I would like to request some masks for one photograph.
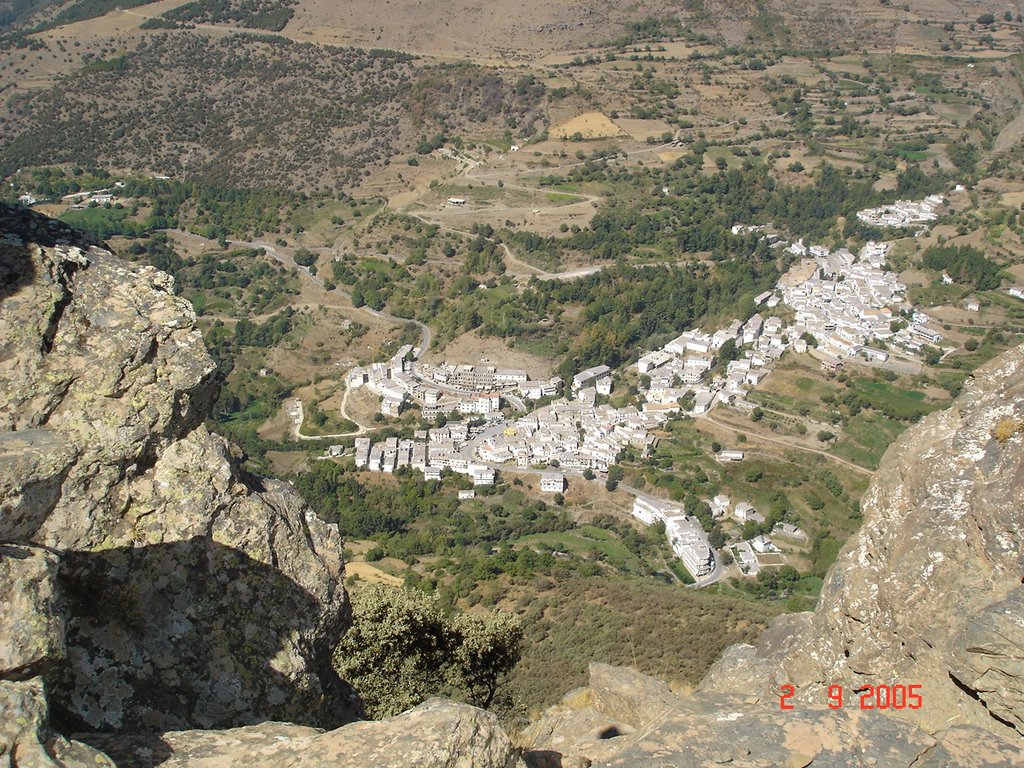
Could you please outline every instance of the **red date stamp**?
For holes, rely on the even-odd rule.
[[[895,684],[891,685],[865,685],[855,689],[849,706],[856,707],[862,710],[919,709],[923,707],[923,698],[920,684]],[[827,689],[826,702],[829,709],[841,709],[846,705],[844,688],[840,685],[830,685]],[[779,707],[784,710],[793,710],[796,704],[790,701],[796,694],[796,688],[791,684],[780,685]]]

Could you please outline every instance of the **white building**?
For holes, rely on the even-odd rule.
[[[708,503],[714,517],[719,518],[728,514],[731,503],[730,498],[727,496],[720,494],[711,499]]]
[[[636,496],[631,513],[637,518],[649,526],[657,520],[667,521],[670,517],[682,515],[682,508],[678,505],[662,500],[646,497]]]
[[[762,554],[777,553],[780,551],[776,545],[766,536],[762,534],[750,540],[751,547],[757,552]]]
[[[564,490],[565,484],[565,478],[563,474],[559,472],[548,472],[541,475],[540,489],[544,492],[560,493]]]
[[[773,527],[772,532],[775,535],[790,538],[799,541],[806,541],[808,538],[807,534],[800,528],[791,524],[783,522],[779,522]]]
[[[606,377],[610,378],[611,370],[608,365],[599,365],[580,372],[573,377],[572,386],[572,390],[575,392],[585,387],[591,386],[595,386],[598,382]]]
[[[744,523],[748,521],[752,521],[758,523],[763,523],[765,519],[749,502],[741,502],[736,505],[733,511],[734,518],[739,522]]]
[[[355,454],[355,464],[358,469],[368,465],[371,442],[370,438],[356,438],[354,442]]]
[[[476,465],[471,465],[469,468],[473,481],[474,486],[487,486],[494,485],[495,479],[495,470],[489,467]]]
[[[714,554],[708,543],[702,527],[696,518],[685,516],[673,516],[666,521],[666,532],[674,553],[680,558],[687,569],[695,578],[700,578],[712,572],[715,566]]]
[[[500,410],[500,395],[496,393],[486,393],[488,394],[475,395],[458,400],[458,412],[466,414],[490,414]]]
[[[637,362],[637,369],[639,374],[646,374],[650,371],[663,365],[672,359],[672,355],[660,350],[656,350],[641,356]]]

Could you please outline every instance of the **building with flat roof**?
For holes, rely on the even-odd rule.
[[[565,487],[565,478],[563,473],[559,472],[548,472],[541,475],[540,489],[544,492],[550,492],[559,493],[563,491]]]
[[[697,579],[707,575],[713,571],[715,566],[714,554],[708,543],[702,527],[696,518],[687,516],[677,516],[669,518],[666,522],[666,532],[674,553],[681,560],[688,571]]]
[[[744,452],[737,450],[721,450],[717,455],[717,457],[720,462],[731,461],[742,461],[744,458]]]
[[[643,496],[636,496],[631,513],[644,523],[649,525],[658,520],[667,521],[670,517],[682,514],[682,508],[678,505],[670,502]]]
[[[598,365],[580,372],[573,377],[572,386],[573,391],[577,391],[585,387],[593,386],[601,379],[605,377],[610,377],[611,371],[610,367],[606,365]]]

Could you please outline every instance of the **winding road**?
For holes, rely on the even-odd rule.
[[[317,441],[327,439],[333,439],[358,436],[371,432],[371,429],[359,424],[347,416],[345,409],[349,389],[346,389],[341,406],[341,415],[356,424],[358,429],[352,432],[318,435],[306,435],[301,432],[301,428],[304,421],[304,407],[300,398],[294,398],[284,404],[288,416],[292,421],[292,434],[299,441]]]
[[[260,249],[286,267],[297,269],[306,280],[329,297],[334,293],[347,297],[351,303],[351,293],[337,287],[333,292],[327,291],[322,280],[311,273],[309,268],[296,264],[292,255],[282,252],[276,244],[261,240],[250,241],[238,240],[231,240],[227,242],[231,246]],[[365,305],[351,309],[364,312],[376,318],[402,325],[413,323],[420,329],[420,355],[428,350],[433,338],[431,329],[425,324],[412,318],[402,318],[379,311]],[[168,229],[163,231],[173,234],[183,239],[197,241],[209,247],[220,247],[215,241],[181,229]]]

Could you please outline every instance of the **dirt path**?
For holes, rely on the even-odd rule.
[[[870,470],[826,451],[813,448],[782,438],[763,435],[751,435],[725,422],[720,421],[708,414],[696,416],[696,419],[705,421],[732,432],[746,434],[749,440],[760,440],[796,450],[817,454],[859,473],[869,477],[874,476],[874,471]]]
[[[332,291],[327,291],[322,280],[312,274],[308,268],[297,265],[291,255],[283,252],[275,244],[260,240],[253,241],[229,240],[228,245],[262,249],[272,258],[287,267],[297,269],[300,275],[316,288],[322,305],[341,310],[363,312],[378,318],[401,325],[412,323],[419,327],[421,336],[420,343],[421,354],[428,350],[432,341],[432,330],[425,324],[414,319],[400,318],[371,308],[367,306],[355,307],[351,305],[351,294],[340,287]],[[210,247],[219,247],[215,241],[187,231],[178,229],[163,230],[183,239],[200,242]],[[344,297],[349,301],[348,305],[337,301],[336,297]]]
[[[360,435],[370,431],[371,430],[358,422],[348,413],[347,408],[348,398],[351,391],[347,386],[343,395],[339,410],[342,417],[357,425],[357,431],[353,435]]]
[[[500,180],[504,188],[532,193],[542,193],[544,189],[515,183],[509,180],[526,175],[538,173],[550,174],[585,165],[585,160],[541,169],[533,168],[521,168],[479,173],[480,163],[467,163],[457,176],[470,181]],[[569,280],[599,272],[607,266],[603,264],[556,272],[549,272],[517,257],[505,243],[495,243],[503,250],[507,269],[515,276],[528,277],[534,275],[543,280]],[[403,206],[408,206],[420,200],[429,189],[430,180],[421,179],[414,190],[407,190],[393,197],[378,213],[382,213],[389,207],[396,210],[400,201]],[[407,214],[441,230],[471,237],[476,236],[472,232],[442,223],[445,218],[443,214],[426,215],[421,212],[409,212]],[[570,195],[579,199],[580,203],[589,203],[595,206],[605,200],[603,196],[582,192],[558,190],[559,194]],[[661,144],[624,153],[626,158],[663,151],[671,144]],[[550,205],[492,209],[488,211],[552,210],[566,206]]]
[[[301,428],[304,421],[304,407],[301,399],[296,398],[284,404],[286,410],[293,406],[295,411],[289,410],[292,421],[292,434],[295,439],[302,441],[314,441],[359,436],[371,431],[367,428],[357,424],[358,429],[352,432],[318,435],[306,435],[302,433]],[[348,418],[345,414],[345,400],[348,394],[346,389],[341,408],[343,417]]]

